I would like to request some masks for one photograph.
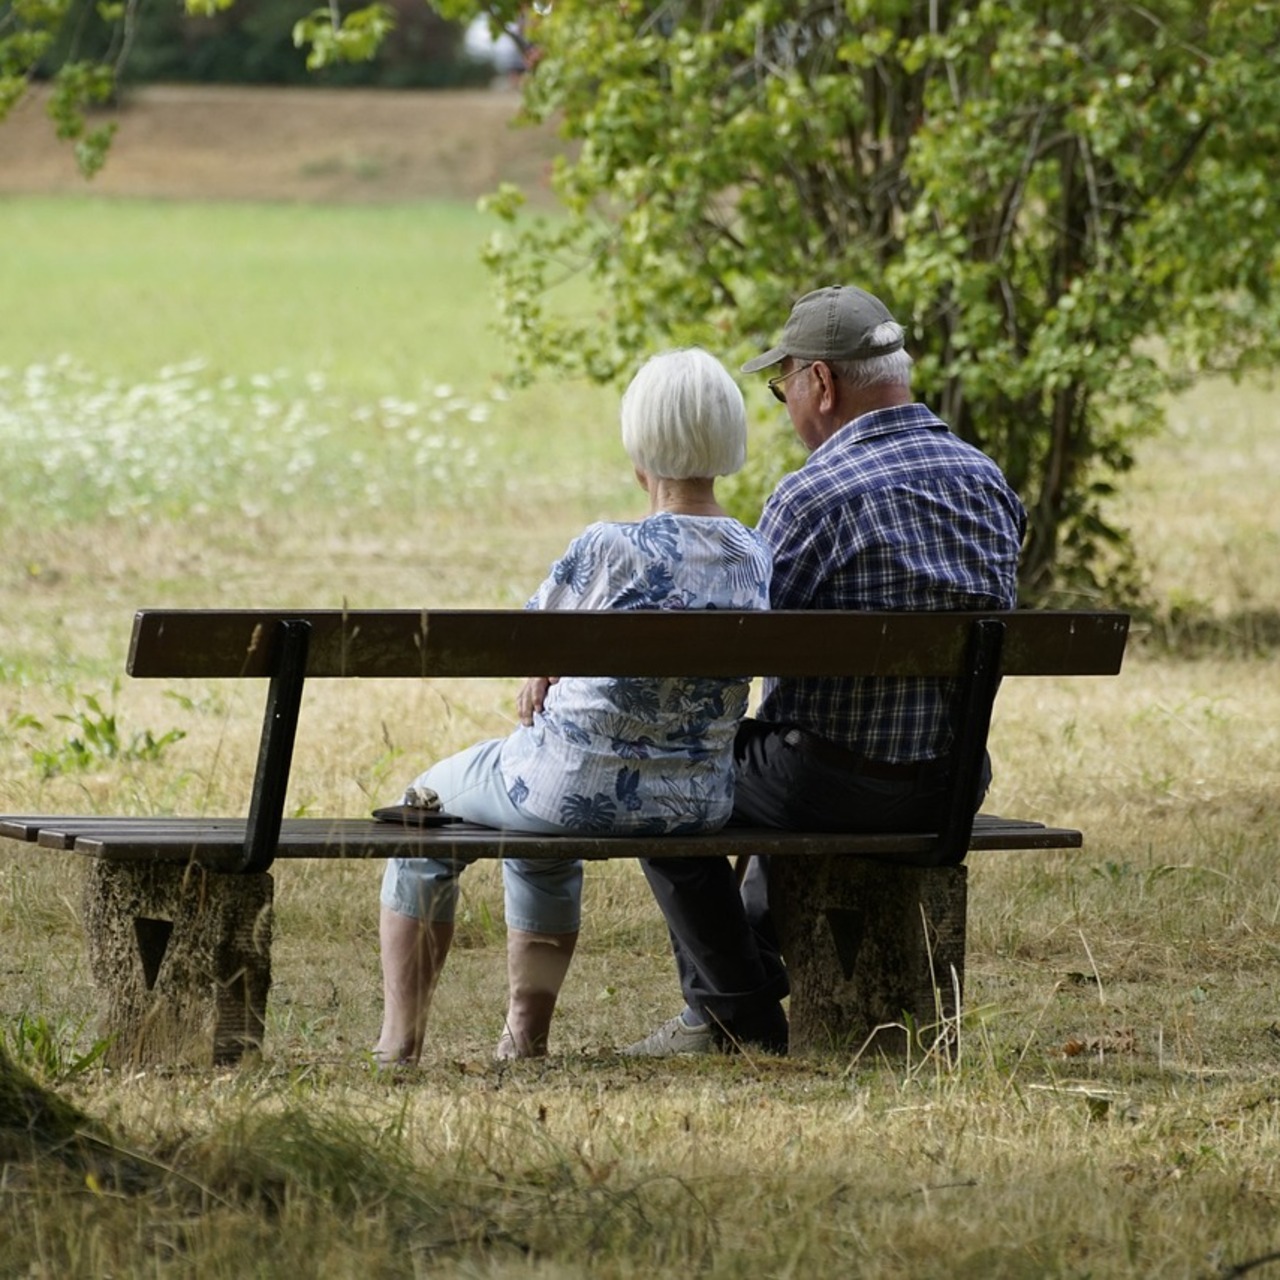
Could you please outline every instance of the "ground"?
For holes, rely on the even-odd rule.
[[[550,162],[559,145],[551,129],[514,126],[520,96],[509,88],[456,91],[406,91],[205,86],[148,86],[130,90],[120,109],[100,114],[120,126],[106,167],[88,183],[77,171],[71,146],[57,141],[40,92],[30,95],[0,126],[0,195],[92,192],[118,196],[376,202],[448,197],[470,200],[494,189],[500,181],[514,181],[534,193],[545,191]]]

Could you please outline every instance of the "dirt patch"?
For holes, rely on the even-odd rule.
[[[70,145],[57,142],[39,91],[27,98],[0,126],[0,194],[95,193],[118,196],[344,202],[385,202],[437,198],[475,199],[504,181],[516,182],[537,199],[547,198],[550,163],[562,145],[551,128],[515,126],[519,95],[508,89],[457,91],[391,91],[202,86],[151,86],[132,90],[121,108],[100,115],[119,124],[107,167],[88,183],[78,174]]]

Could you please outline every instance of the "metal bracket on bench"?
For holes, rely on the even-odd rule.
[[[279,622],[272,638],[272,675],[267,696],[262,735],[239,872],[265,872],[272,865],[278,844],[306,671],[311,628],[307,621],[291,619]]]
[[[963,861],[969,846],[975,813],[975,800],[983,767],[993,705],[999,684],[1005,624],[995,617],[975,622],[969,641],[962,695],[956,710],[955,734],[951,752],[954,765],[944,821],[939,834],[937,865],[958,865]]]

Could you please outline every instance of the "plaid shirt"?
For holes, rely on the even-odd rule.
[[[924,405],[912,404],[861,415],[814,451],[800,470],[784,477],[764,508],[759,527],[774,556],[770,606],[775,609],[921,610],[953,611],[1013,608],[1016,601],[1016,571],[1027,516],[1020,501],[991,459],[955,435]],[[897,677],[765,679],[759,719],[795,725],[872,759],[896,763],[932,759],[946,752],[951,736],[948,707],[955,681]]]

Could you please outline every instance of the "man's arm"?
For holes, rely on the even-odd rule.
[[[772,609],[802,609],[811,607],[813,597],[826,571],[830,569],[835,549],[827,532],[822,526],[816,528],[784,498],[775,493],[767,502],[762,512],[758,527],[770,550],[773,564],[770,588],[770,604]]]

